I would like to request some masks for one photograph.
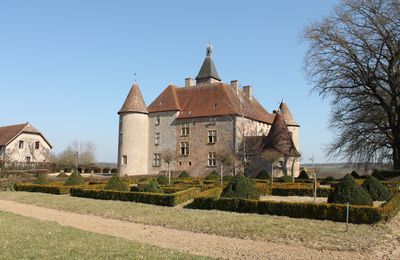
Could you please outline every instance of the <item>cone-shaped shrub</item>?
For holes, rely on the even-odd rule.
[[[167,185],[168,183],[168,178],[166,176],[162,175],[161,175],[157,177],[156,180],[158,184],[163,185]]]
[[[58,174],[57,177],[60,178],[68,178],[68,175],[64,172],[62,172]]]
[[[300,173],[298,177],[298,179],[309,179],[309,177],[306,171],[306,170],[303,169]]]
[[[46,175],[44,174],[40,174],[33,182],[33,184],[41,185],[45,185],[50,183],[50,181],[48,180]]]
[[[184,171],[183,171],[179,174],[179,178],[189,178],[190,176],[188,172]]]
[[[239,174],[239,175],[234,176],[230,181],[228,185],[223,191],[221,195],[221,197],[237,198],[250,199],[258,199],[259,195],[257,191],[253,182],[248,178],[243,175]]]
[[[362,178],[361,177],[357,172],[353,170],[351,173],[351,176],[356,179]]]
[[[80,173],[75,170],[74,170],[70,176],[69,176],[64,185],[66,186],[70,186],[81,185],[85,184],[85,183],[84,179]]]
[[[159,185],[156,180],[152,180],[144,187],[143,191],[145,192],[158,193],[162,193],[162,191]]]
[[[220,176],[216,171],[212,171],[212,172],[204,178],[207,180],[220,180],[221,177]]]
[[[391,193],[388,189],[386,185],[385,185],[380,181],[376,178],[372,176],[368,176],[362,185],[362,189],[363,187],[370,195],[373,201],[386,201],[390,199],[392,195]]]
[[[367,192],[356,183],[353,177],[348,173],[340,182],[335,188],[335,190],[329,195],[328,199],[328,203],[338,203],[343,204],[348,203],[356,205],[372,205],[372,201],[371,197],[368,192]]]
[[[123,191],[129,191],[129,185],[122,179],[119,176],[115,175],[110,179],[109,179],[104,189],[106,190]]]
[[[267,171],[263,169],[263,170],[260,171],[256,177],[258,179],[270,179],[270,177]]]

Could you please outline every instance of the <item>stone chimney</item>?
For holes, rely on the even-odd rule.
[[[185,81],[185,87],[194,86],[196,85],[196,83],[194,79],[190,78],[186,78]]]
[[[243,89],[244,93],[245,93],[251,101],[253,98],[253,91],[251,86],[244,86]]]
[[[239,91],[239,81],[237,80],[232,80],[231,82],[231,86],[237,94]]]

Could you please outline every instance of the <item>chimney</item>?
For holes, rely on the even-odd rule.
[[[244,86],[243,89],[244,93],[245,93],[251,101],[253,98],[253,91],[251,86]]]
[[[232,80],[231,82],[231,86],[236,92],[237,94],[239,91],[239,81],[237,80]]]
[[[185,81],[185,87],[194,86],[196,85],[196,83],[194,79],[190,78],[186,78]]]

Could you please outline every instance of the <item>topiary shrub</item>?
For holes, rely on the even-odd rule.
[[[306,171],[306,170],[303,169],[300,173],[298,177],[298,179],[309,179],[309,177]]]
[[[285,175],[281,177],[280,180],[285,183],[289,183],[294,181],[293,180],[291,176]]]
[[[259,198],[259,194],[256,189],[254,182],[252,181],[248,178],[243,175],[239,174],[239,175],[234,176],[230,181],[228,185],[223,191],[220,197],[234,198],[253,199],[257,199]]]
[[[260,171],[256,177],[258,179],[270,179],[269,173],[265,170],[264,169]]]
[[[392,195],[390,191],[388,189],[386,185],[385,185],[380,181],[376,178],[372,176],[368,176],[362,185],[362,186],[370,195],[373,201],[386,201],[390,199]]]
[[[204,178],[207,180],[220,180],[221,177],[220,176],[216,171],[212,171],[212,172]]]
[[[33,184],[42,185],[46,185],[50,183],[50,181],[48,180],[46,175],[44,174],[40,174],[33,182]]]
[[[68,178],[64,184],[66,186],[70,186],[81,185],[85,184],[85,181],[81,174],[75,170],[74,170],[70,176]]]
[[[179,178],[189,178],[190,176],[188,172],[184,171],[183,171],[179,174]]]
[[[231,181],[234,176],[228,175],[227,176],[223,176],[223,181],[229,181],[227,182]]]
[[[351,176],[356,179],[360,179],[361,177],[357,172],[353,170],[351,173]]]
[[[64,172],[62,172],[58,174],[57,177],[60,178],[68,178],[68,175]]]
[[[348,173],[340,182],[335,188],[333,192],[329,195],[328,199],[328,203],[338,203],[343,204],[348,203],[356,205],[372,205],[372,199],[368,192],[367,192],[362,188],[358,185],[356,183],[353,177]]]
[[[130,189],[128,184],[122,179],[117,175],[114,175],[113,177],[109,179],[104,189],[106,190],[123,191],[129,191]]]
[[[158,193],[163,193],[162,190],[156,180],[152,180],[143,188],[143,192]]]
[[[166,176],[162,175],[161,175],[157,177],[156,180],[158,184],[163,185],[167,185],[168,183],[168,178]]]
[[[334,181],[335,179],[335,178],[331,176],[327,176],[327,178],[326,176],[324,180],[329,181]]]

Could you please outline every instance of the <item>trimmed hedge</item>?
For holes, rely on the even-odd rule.
[[[386,201],[390,199],[392,195],[387,186],[382,183],[381,181],[376,178],[372,176],[368,176],[362,185],[362,186],[370,195],[373,201]]]
[[[292,183],[293,181],[292,177],[287,175],[285,175],[281,177],[278,179],[285,183]]]
[[[394,171],[386,171],[384,170],[380,171],[375,169],[371,175],[380,180],[383,180],[398,177],[400,176],[400,170]]]
[[[200,188],[192,188],[171,194],[150,193],[142,192],[121,192],[117,191],[95,190],[86,189],[78,188],[71,188],[70,191],[71,196],[88,198],[106,200],[114,200],[127,201],[165,206],[175,206],[182,203],[194,198],[194,197],[200,193]]]
[[[273,188],[272,193],[272,195],[277,196],[300,196],[313,197],[314,195],[314,189],[310,188],[295,187],[293,188],[287,187],[289,188],[279,187],[277,188]],[[329,197],[329,196],[334,189],[330,188],[317,188],[317,197]]]
[[[343,204],[347,203],[359,205],[372,205],[372,199],[368,192],[366,191],[357,184],[354,179],[350,174],[347,174],[340,182],[335,188],[333,192],[329,195],[328,199],[328,203],[343,203]]]
[[[325,220],[344,222],[346,215],[346,205],[340,204],[332,204],[324,203],[320,204],[308,203],[301,203],[265,201],[229,198],[197,197],[188,207],[196,209],[230,211],[244,213],[252,213],[274,215],[291,217],[296,218],[303,218]],[[382,221],[387,221],[396,216],[400,209],[400,193],[396,193],[391,199],[380,207],[362,206],[350,205],[349,218],[349,222],[359,224],[363,223],[370,224]]]
[[[227,187],[225,187],[220,197],[239,198],[254,199],[258,199],[260,195],[255,187],[255,183],[250,179],[244,175],[238,174],[232,178]]]
[[[304,179],[308,180],[309,178],[309,177],[306,170],[303,169],[300,173],[298,177],[296,178],[300,179]]]
[[[220,180],[221,177],[220,176],[217,172],[218,171],[213,171],[205,177],[205,180],[212,181],[210,180],[216,181]]]
[[[19,184],[15,184],[14,189],[17,191],[37,192],[43,193],[47,193],[59,195],[64,194],[69,194],[70,190],[70,187],[63,186],[59,185],[42,185],[23,183],[17,183]]]
[[[104,189],[107,190],[124,191],[129,191],[129,185],[122,179],[117,175],[114,175],[113,177],[109,179]]]
[[[167,185],[169,181],[167,177],[165,175],[161,175],[157,177],[156,180],[158,184],[163,185]],[[172,181],[171,182],[172,184]]]
[[[70,176],[69,176],[64,185],[66,186],[70,186],[81,185],[85,184],[85,180],[84,179],[80,173],[74,170]]]
[[[184,171],[183,171],[179,174],[179,178],[190,178],[190,176],[188,172]]]
[[[256,177],[256,179],[270,179],[269,173],[264,169],[260,171]]]

